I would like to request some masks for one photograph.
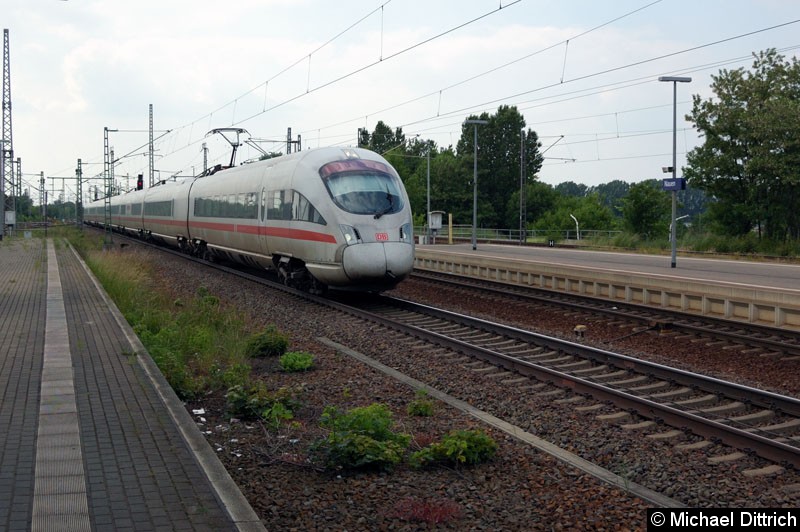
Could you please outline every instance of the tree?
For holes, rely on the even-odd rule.
[[[623,225],[626,229],[647,239],[668,233],[671,215],[671,197],[661,189],[661,183],[656,180],[648,180],[633,185],[630,187],[627,197],[622,200]]]
[[[369,137],[369,142],[365,147],[382,155],[390,152],[390,150],[403,149],[405,141],[405,136],[399,127],[394,131],[386,124],[382,121],[378,121],[373,132]],[[362,145],[362,141],[365,140],[363,130],[362,130],[358,145]]]
[[[722,70],[719,75],[713,77],[712,88],[717,98],[706,100],[694,95],[692,112],[687,117],[705,138],[703,145],[692,150],[687,156],[688,165],[684,172],[690,186],[700,188],[714,200],[709,207],[709,215],[718,231],[732,235],[743,235],[754,229],[761,235],[775,240],[800,239],[800,214],[796,208],[800,197],[800,68],[797,58],[787,61],[773,49],[755,55],[752,71],[747,72],[742,68],[730,71]]]
[[[579,222],[581,232],[588,230],[607,230],[614,229],[616,225],[613,214],[610,209],[601,204],[596,194],[580,197],[556,193],[556,200],[549,210],[537,218],[534,223],[534,229],[541,230],[556,231],[560,232],[575,231],[575,223],[570,215],[574,216]]]
[[[623,198],[627,197],[630,187],[629,183],[619,180],[614,180],[608,183],[598,185],[589,189],[588,194],[596,193],[601,203],[612,211],[616,217],[622,217],[621,207]]]
[[[555,189],[560,195],[567,196],[582,197],[587,194],[588,187],[583,184],[579,184],[572,181],[568,181],[557,184]]]
[[[488,124],[478,126],[478,194],[479,226],[490,227],[518,227],[518,209],[515,214],[509,215],[507,207],[509,199],[514,192],[520,190],[520,164],[521,134],[525,127],[525,120],[515,107],[501,106],[495,115],[484,113],[479,117],[472,115],[466,119],[488,120]],[[540,151],[541,144],[535,131],[528,129],[525,133],[524,147],[526,183],[534,181],[543,161]],[[464,124],[462,128],[462,134],[457,146],[457,152],[472,186],[474,154],[474,125]]]
[[[547,212],[555,208],[558,203],[561,196],[556,192],[552,186],[538,181],[526,184],[525,195],[525,226],[537,220]],[[515,191],[508,200],[506,219],[512,219],[519,216],[519,191]],[[517,227],[518,225],[510,227]]]

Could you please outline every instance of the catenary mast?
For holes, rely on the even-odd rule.
[[[2,130],[2,163],[0,167],[0,197],[3,203],[3,211],[0,220],[2,224],[0,235],[1,241],[6,232],[6,212],[15,213],[15,195],[16,190],[13,153],[11,107],[10,55],[9,40],[9,29],[4,29],[3,57]]]

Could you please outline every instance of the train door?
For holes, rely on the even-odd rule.
[[[269,250],[267,235],[267,230],[266,230],[268,222],[267,213],[267,198],[268,194],[265,186],[261,188],[260,199],[259,220],[258,224],[259,228],[259,232],[260,252],[266,256],[270,256],[271,254]]]

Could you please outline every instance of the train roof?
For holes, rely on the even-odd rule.
[[[373,151],[361,148],[345,147],[321,147],[297,152],[261,161],[254,162],[228,168],[223,168],[207,175],[176,180],[162,181],[154,186],[146,189],[134,191],[111,197],[111,203],[115,204],[144,199],[136,196],[142,196],[150,192],[158,196],[157,190],[166,190],[192,182],[197,179],[203,179],[213,176],[217,179],[224,179],[224,176],[242,172],[250,172],[258,168],[280,165],[302,165],[312,168],[316,171],[324,165],[330,162],[345,159],[363,159],[386,163],[385,159]],[[95,206],[104,204],[103,198],[90,202],[86,206]]]

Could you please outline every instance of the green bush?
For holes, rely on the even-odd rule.
[[[392,423],[392,413],[386,405],[376,403],[369,406],[356,408],[344,413],[331,406],[326,408],[321,419],[322,426],[331,429],[330,434],[314,446],[314,450],[320,453],[326,466],[333,468],[370,468],[389,469],[401,461],[410,441],[410,435],[396,433],[391,430]]]
[[[247,355],[252,358],[260,358],[278,356],[283,355],[288,347],[288,336],[280,332],[274,325],[270,325],[262,332],[251,336],[247,343],[246,350]]]
[[[416,399],[407,405],[407,413],[413,416],[428,417],[433,415],[433,402],[427,399],[427,393],[423,390],[418,390],[416,393]]]
[[[264,409],[261,413],[261,417],[272,429],[277,429],[283,421],[287,421],[293,419],[293,411],[281,402],[276,402]]]
[[[496,453],[497,445],[493,439],[482,431],[478,430],[457,430],[449,432],[439,443],[434,443],[423,449],[412,454],[409,461],[413,467],[420,467],[440,463],[451,465],[474,465],[488,461]]]
[[[304,371],[310,369],[314,362],[314,357],[312,354],[305,352],[288,352],[280,357],[280,363],[281,367],[284,371],[291,372]]]
[[[263,419],[277,426],[283,419],[292,419],[292,411],[297,405],[295,391],[287,388],[281,388],[276,391],[270,391],[264,381],[254,380],[244,384],[239,384],[231,387],[226,394],[226,410],[228,414],[245,419]]]
[[[219,388],[228,389],[238,385],[244,385],[249,381],[251,370],[251,365],[244,363],[238,363],[225,368],[219,368],[215,373],[215,384],[219,382]]]

